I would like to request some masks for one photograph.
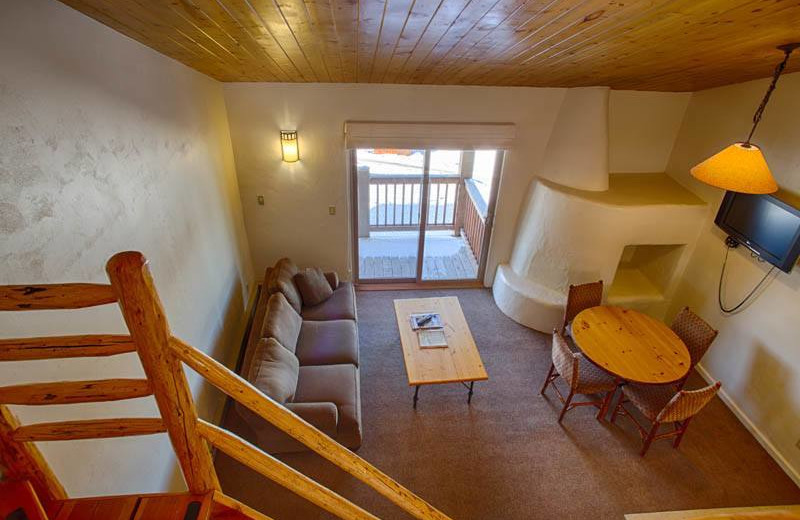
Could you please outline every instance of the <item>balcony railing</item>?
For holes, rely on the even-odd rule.
[[[471,180],[466,180],[466,189],[462,191],[462,202],[459,206],[462,220],[461,225],[465,237],[471,248],[476,259],[480,260],[483,247],[486,225],[486,211],[485,204],[478,191],[471,183]]]
[[[422,175],[397,175],[369,174],[369,231],[388,231],[411,230],[418,228],[420,221],[420,204],[422,188]],[[429,202],[427,221],[427,229],[453,229],[455,224],[460,187],[460,177],[449,175],[430,175]]]

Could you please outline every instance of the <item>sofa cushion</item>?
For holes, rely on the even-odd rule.
[[[298,383],[299,367],[298,359],[288,350],[273,338],[263,338],[258,341],[251,365],[250,372],[247,376],[248,381],[265,394],[281,404],[291,400],[295,396]]]
[[[310,365],[324,365],[349,363],[358,366],[359,351],[358,344],[358,333],[356,323],[350,320],[312,321],[308,320],[303,322],[297,343],[296,355],[299,360],[301,366]]]
[[[330,272],[325,272],[324,275],[332,289],[333,290],[338,289],[340,282],[338,275],[334,270]]]
[[[360,385],[358,368],[350,364],[338,365],[301,366],[298,385],[294,400],[295,403],[306,402],[331,402],[336,405],[338,413],[338,420],[336,440],[346,446],[353,448],[360,446],[362,437],[361,424]]]
[[[309,307],[303,307],[301,315],[304,320],[312,320],[316,321],[345,319],[356,320],[356,305],[354,288],[351,282],[342,282],[330,298],[318,305]]]
[[[333,289],[320,268],[307,268],[295,274],[294,279],[296,287],[301,295],[304,306],[314,306],[319,304],[331,297],[333,293]]]
[[[268,338],[274,338],[282,345],[290,351],[295,352],[302,324],[302,318],[287,301],[283,293],[278,292],[271,295],[268,301],[266,312],[262,326],[261,337]]]
[[[273,294],[277,292],[283,293],[287,300],[296,311],[300,313],[302,306],[302,298],[293,280],[294,276],[297,272],[297,268],[291,260],[285,258],[278,261],[269,273],[269,277],[266,281],[267,290],[269,294]]]

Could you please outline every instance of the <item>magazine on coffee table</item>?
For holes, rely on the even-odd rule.
[[[418,339],[420,348],[446,348],[448,345],[444,329],[440,328],[438,329],[421,329],[417,331]]]
[[[443,323],[440,314],[430,312],[432,313],[421,313],[411,314],[409,317],[412,330],[420,330],[439,329],[443,328]]]

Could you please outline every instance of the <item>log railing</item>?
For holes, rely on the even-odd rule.
[[[423,175],[401,175],[369,174],[369,231],[396,231],[418,229],[420,221],[420,205]],[[427,229],[452,229],[455,221],[456,206],[460,189],[460,177],[449,175],[430,175],[430,182],[428,198],[429,203],[427,223]]]
[[[224,510],[234,510],[253,520],[270,520],[266,516],[222,493],[211,458],[212,446],[338,517],[371,520],[377,517],[230,432],[199,419],[183,368],[184,363],[226,394],[332,463],[369,486],[417,519],[449,520],[447,516],[381,471],[260,391],[248,382],[209,356],[172,336],[144,256],[137,252],[124,252],[111,257],[106,267],[112,285],[78,284],[24,286],[0,286],[0,310],[73,309],[118,302],[131,335],[94,335],[0,340],[0,361],[10,361],[116,355],[136,350],[148,379],[109,379],[28,384],[0,387],[0,456],[10,478],[31,481],[38,495],[46,501],[63,500],[66,494],[33,442],[116,437],[168,433],[190,494],[210,494],[215,505]],[[20,425],[5,405],[33,405],[112,401],[135,398],[153,394],[161,416],[156,418],[94,419]]]

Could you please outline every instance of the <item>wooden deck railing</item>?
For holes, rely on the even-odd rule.
[[[486,228],[485,217],[479,209],[479,204],[475,199],[473,193],[468,189],[464,189],[462,197],[464,203],[459,207],[463,213],[462,227],[464,235],[472,250],[475,258],[480,261],[482,252]]]
[[[137,350],[147,379],[115,379],[29,384],[0,387],[0,456],[10,478],[31,481],[38,495],[47,502],[67,499],[63,488],[32,441],[55,441],[145,435],[167,432],[191,494],[211,494],[214,503],[255,520],[270,519],[222,493],[212,461],[210,447],[215,447],[254,470],[340,518],[377,519],[374,515],[228,431],[199,419],[183,368],[184,363],[222,391],[295,439],[390,500],[416,519],[449,520],[447,516],[381,471],[284,407],[263,394],[251,384],[209,356],[172,336],[144,256],[137,252],[124,252],[111,257],[106,267],[112,285],[76,284],[28,286],[0,286],[0,310],[73,309],[118,302],[131,335],[94,335],[0,340],[0,361],[7,361],[113,355]],[[31,405],[113,401],[153,394],[161,417],[80,420],[20,425],[5,405],[12,404]]]
[[[399,175],[369,174],[369,205],[370,209],[369,222],[370,231],[389,231],[412,230],[419,227],[420,217],[420,204],[422,189],[422,175]],[[428,197],[429,205],[427,223],[427,229],[452,229],[455,221],[456,208],[460,186],[460,177],[449,175],[430,175],[430,184]]]

